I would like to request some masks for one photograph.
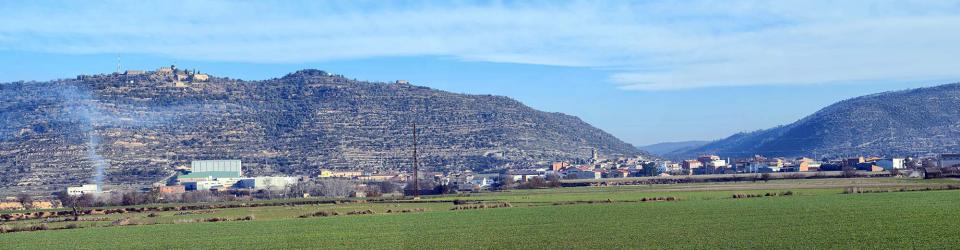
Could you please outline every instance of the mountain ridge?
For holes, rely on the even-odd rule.
[[[656,155],[668,155],[673,152],[678,151],[685,150],[701,146],[712,141],[700,140],[691,140],[689,141],[665,142],[658,143],[642,146],[638,146],[637,148]]]
[[[758,154],[768,156],[803,156],[836,157],[863,155],[912,155],[930,153],[957,152],[960,148],[960,144],[950,138],[960,138],[960,83],[951,83],[938,86],[883,92],[856,97],[837,102],[792,123],[758,131],[737,133],[728,137],[693,149],[671,153],[670,157],[691,157],[700,154],[717,154],[742,157]]]
[[[48,190],[90,182],[100,165],[104,168],[103,178],[106,183],[118,185],[145,185],[171,174],[174,166],[187,165],[191,159],[242,159],[247,175],[311,175],[320,169],[398,170],[409,166],[412,124],[417,123],[420,140],[420,155],[425,169],[438,170],[513,168],[535,165],[545,161],[587,159],[591,148],[598,148],[603,155],[636,155],[642,153],[632,146],[574,116],[540,111],[505,96],[459,94],[403,83],[378,83],[353,80],[316,69],[305,69],[276,78],[252,81],[210,76],[208,80],[191,82],[173,79],[178,72],[162,74],[153,71],[135,75],[109,74],[39,82],[19,82],[0,84],[0,111],[0,170],[10,174],[0,177],[0,187]],[[95,164],[94,156],[103,156],[103,164]]]

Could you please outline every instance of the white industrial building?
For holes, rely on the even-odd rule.
[[[707,167],[718,168],[723,168],[727,166],[727,160],[717,159],[706,162],[705,166],[706,165]]]
[[[875,163],[876,165],[881,167],[885,170],[899,169],[903,169],[904,167],[904,159],[902,158],[892,158],[888,159],[884,159],[878,160]]]
[[[95,194],[99,192],[98,185],[94,184],[87,184],[77,187],[68,187],[67,190],[67,194],[71,196],[81,196],[85,194]]]
[[[299,182],[300,177],[242,177],[242,162],[239,160],[201,160],[191,162],[191,173],[177,177],[180,184],[185,186],[185,190],[215,190],[238,189],[273,190],[282,190]]]
[[[241,160],[201,160],[197,161],[191,161],[191,172],[197,173],[200,172],[233,172],[238,173],[238,178],[242,171],[242,164]]]

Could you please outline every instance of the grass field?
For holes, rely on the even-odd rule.
[[[906,248],[951,249],[960,245],[960,190],[841,194],[843,186],[858,186],[886,189],[932,186],[959,183],[952,180],[925,181],[889,179],[784,180],[765,183],[736,183],[564,188],[476,194],[465,197],[429,197],[420,202],[357,203],[217,209],[208,214],[175,215],[171,212],[158,213],[158,217],[146,217],[142,214],[109,215],[131,217],[136,222],[149,225],[106,227],[0,234],[0,249],[122,248],[151,249],[184,248],[364,248],[430,248],[484,249],[523,248],[786,248],[792,249],[831,248],[855,249]],[[450,211],[454,199],[512,203],[513,207],[458,211]],[[253,214],[255,221],[186,223],[176,224],[178,220],[212,217],[238,217]],[[375,211],[375,215],[345,215],[330,217],[297,218],[300,214],[334,210],[342,213],[368,209]],[[758,194],[791,190],[795,195],[739,199],[730,198],[733,193]],[[641,198],[674,196],[680,201],[662,202],[637,202]],[[423,208],[425,212],[386,215],[385,210]]]

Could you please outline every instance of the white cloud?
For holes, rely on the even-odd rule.
[[[774,84],[809,84],[879,80],[909,80],[958,77],[956,55],[960,54],[960,3],[953,1],[743,1],[556,2],[488,3],[483,4],[423,2],[327,2],[311,1],[294,4],[287,2],[193,1],[173,4],[168,1],[66,2],[49,3],[0,3],[0,49],[65,53],[149,53],[188,59],[245,62],[302,62],[389,56],[450,56],[468,60],[600,68],[611,71],[611,81],[626,90],[654,90]]]

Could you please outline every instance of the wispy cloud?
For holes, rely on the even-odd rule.
[[[960,76],[955,57],[960,51],[960,1],[684,1],[600,2],[464,2],[310,1],[293,3],[289,1],[191,1],[184,3],[140,1],[92,2],[66,1],[62,2],[2,2],[0,10],[0,50],[23,50],[62,53],[145,53],[189,59],[242,62],[304,62],[391,56],[443,56],[469,60],[598,68],[611,72],[610,81],[627,90],[654,90],[774,84],[810,84],[855,81],[940,79]]]

